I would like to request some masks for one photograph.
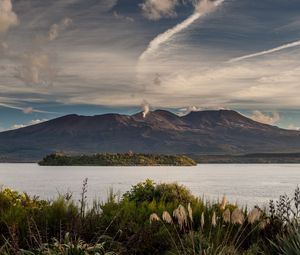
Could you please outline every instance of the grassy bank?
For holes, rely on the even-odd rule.
[[[298,223],[298,218],[300,214],[300,189],[296,189],[294,197],[281,196],[277,202],[270,201],[270,207],[266,209],[257,208],[240,208],[227,202],[225,197],[219,202],[205,202],[201,199],[195,197],[184,187],[177,184],[156,184],[149,180],[136,185],[119,199],[111,192],[108,200],[104,203],[94,202],[91,206],[86,205],[87,180],[85,180],[80,201],[73,201],[70,193],[51,201],[41,200],[37,197],[30,197],[24,193],[19,193],[10,189],[3,189],[0,193],[0,254],[147,254],[167,254],[228,255],[239,254],[243,255],[266,254],[300,254],[300,231]]]

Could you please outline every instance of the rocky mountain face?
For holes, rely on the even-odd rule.
[[[225,110],[192,112],[185,116],[180,117],[168,111],[158,110],[149,113],[144,119],[141,112],[131,116],[115,114],[109,114],[93,116],[87,116],[69,115],[38,124],[15,130],[0,133],[0,161],[34,161],[39,160],[47,154],[60,151],[77,154],[86,154],[100,152],[126,152],[130,150],[135,152],[144,153],[189,154],[233,154],[291,152],[300,152],[300,132],[281,129],[277,127],[256,122],[234,111]]]

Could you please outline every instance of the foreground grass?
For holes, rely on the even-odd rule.
[[[298,222],[300,207],[300,192],[298,187],[292,200],[286,196],[281,196],[275,204],[272,200],[268,209],[263,209],[256,207],[250,210],[229,204],[225,197],[218,203],[207,202],[195,197],[184,187],[177,184],[155,184],[149,180],[138,184],[119,199],[111,192],[108,200],[104,203],[95,203],[88,209],[86,203],[87,180],[85,180],[82,191],[82,197],[79,203],[74,202],[71,195],[67,194],[52,201],[46,201],[7,189],[3,189],[0,193],[0,254],[66,254],[70,255],[85,254],[169,254],[225,255],[284,254],[300,254],[300,230]]]

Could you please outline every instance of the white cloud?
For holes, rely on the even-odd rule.
[[[201,1],[196,3],[195,8],[195,12],[186,19],[175,26],[160,34],[153,39],[149,44],[146,50],[141,54],[140,59],[141,60],[147,59],[147,57],[157,51],[162,44],[164,44],[172,38],[177,34],[188,28],[190,26],[196,21],[207,14],[213,10],[218,6],[222,4],[224,0],[218,0],[214,2],[213,2],[209,0],[203,0]],[[154,1],[158,1],[161,3],[165,2],[164,1],[156,0]],[[155,0],[147,0],[151,2]]]
[[[271,125],[277,124],[280,119],[280,117],[279,113],[275,112],[271,113],[272,114],[267,114],[262,112],[258,110],[254,111],[253,110],[252,116],[251,114],[250,118],[258,122]]]
[[[192,112],[196,112],[204,110],[202,107],[194,106],[187,106],[189,107],[185,107],[178,110],[177,115],[182,116],[184,116]]]
[[[52,85],[54,79],[57,73],[57,70],[51,65],[49,57],[46,53],[38,52],[33,52],[35,53],[31,53],[24,55],[23,60],[23,64],[21,67],[17,68],[18,74],[17,73],[17,78],[21,79],[25,84],[30,85],[38,85],[47,86]]]
[[[290,124],[288,127],[288,129],[293,130],[300,131],[300,127],[293,125],[295,124]]]
[[[23,109],[23,112],[26,114],[32,114],[35,110],[31,107],[27,107]]]
[[[51,42],[52,41],[56,39],[57,39],[61,32],[62,32],[66,29],[73,23],[72,19],[68,18],[64,18],[59,24],[53,24],[50,29],[48,33],[48,38]]]
[[[6,32],[10,27],[17,26],[19,22],[16,13],[14,13],[12,8],[12,4],[11,0],[0,0],[0,33]]]
[[[242,40],[247,39],[247,26],[253,26],[242,18],[231,16],[231,5],[234,1],[225,1],[222,11],[215,12],[207,19],[199,20],[185,30],[172,30],[165,36],[160,38],[154,46],[158,45],[153,55],[137,69],[138,57],[149,41],[145,41],[155,36],[158,30],[155,26],[150,27],[136,18],[136,23],[122,22],[122,13],[110,11],[105,13],[117,1],[101,0],[87,10],[75,10],[77,6],[81,7],[85,1],[79,0],[77,5],[66,8],[63,3],[73,3],[78,0],[65,0],[61,1],[31,1],[34,8],[23,9],[24,1],[14,1],[21,23],[17,31],[13,31],[5,40],[10,48],[18,52],[19,58],[3,60],[0,56],[0,66],[10,66],[9,70],[0,67],[0,92],[9,98],[17,98],[28,93],[30,98],[29,105],[35,100],[80,104],[115,105],[123,106],[132,105],[139,106],[144,97],[155,107],[170,107],[179,108],[189,105],[203,106],[213,108],[220,105],[228,108],[259,109],[300,108],[300,81],[299,54],[296,48],[292,48],[272,54],[268,54],[263,57],[230,64],[226,62],[235,56],[241,56],[262,47],[268,49],[270,44],[262,42],[255,47]],[[62,39],[63,33],[57,27],[65,14],[73,18],[77,28]],[[246,32],[231,39],[222,37],[224,31],[226,36],[236,35],[234,26],[245,28]],[[43,42],[38,45],[32,43],[32,36],[37,33],[44,35]],[[211,10],[211,2],[203,1],[202,10]],[[22,65],[17,68],[19,81],[14,78],[14,65]],[[222,24],[223,18],[232,20],[237,24]],[[54,39],[61,35],[55,43],[49,43],[50,38]],[[24,83],[31,85],[45,85],[43,86],[24,86]],[[167,9],[176,11],[176,7],[168,7]],[[57,26],[49,27],[56,22]],[[158,0],[159,5],[164,0]],[[242,47],[235,47],[240,43]],[[53,83],[53,86],[44,86]]]
[[[141,4],[140,5],[141,8],[145,17],[151,20],[158,20],[162,18],[168,17],[174,17],[177,15],[175,9],[178,4],[179,4],[178,0],[145,0],[145,2]]]
[[[263,56],[265,55],[274,53],[287,49],[300,46],[300,41],[296,41],[296,42],[289,43],[278,47],[263,51],[254,53],[252,54],[247,55],[232,59],[228,62],[232,63],[241,61],[257,57]]]
[[[34,119],[36,120],[32,120],[28,123],[24,124],[16,124],[11,127],[11,129],[16,129],[23,128],[29,126],[38,124],[49,120],[45,119]]]

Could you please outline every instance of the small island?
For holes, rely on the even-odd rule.
[[[141,154],[129,152],[130,153],[118,153],[114,154],[106,153],[102,153],[91,155],[67,155],[63,153],[55,153],[48,155],[41,161],[38,164],[42,166],[195,166],[197,163],[192,159],[186,156],[180,155],[173,155],[151,154]]]

